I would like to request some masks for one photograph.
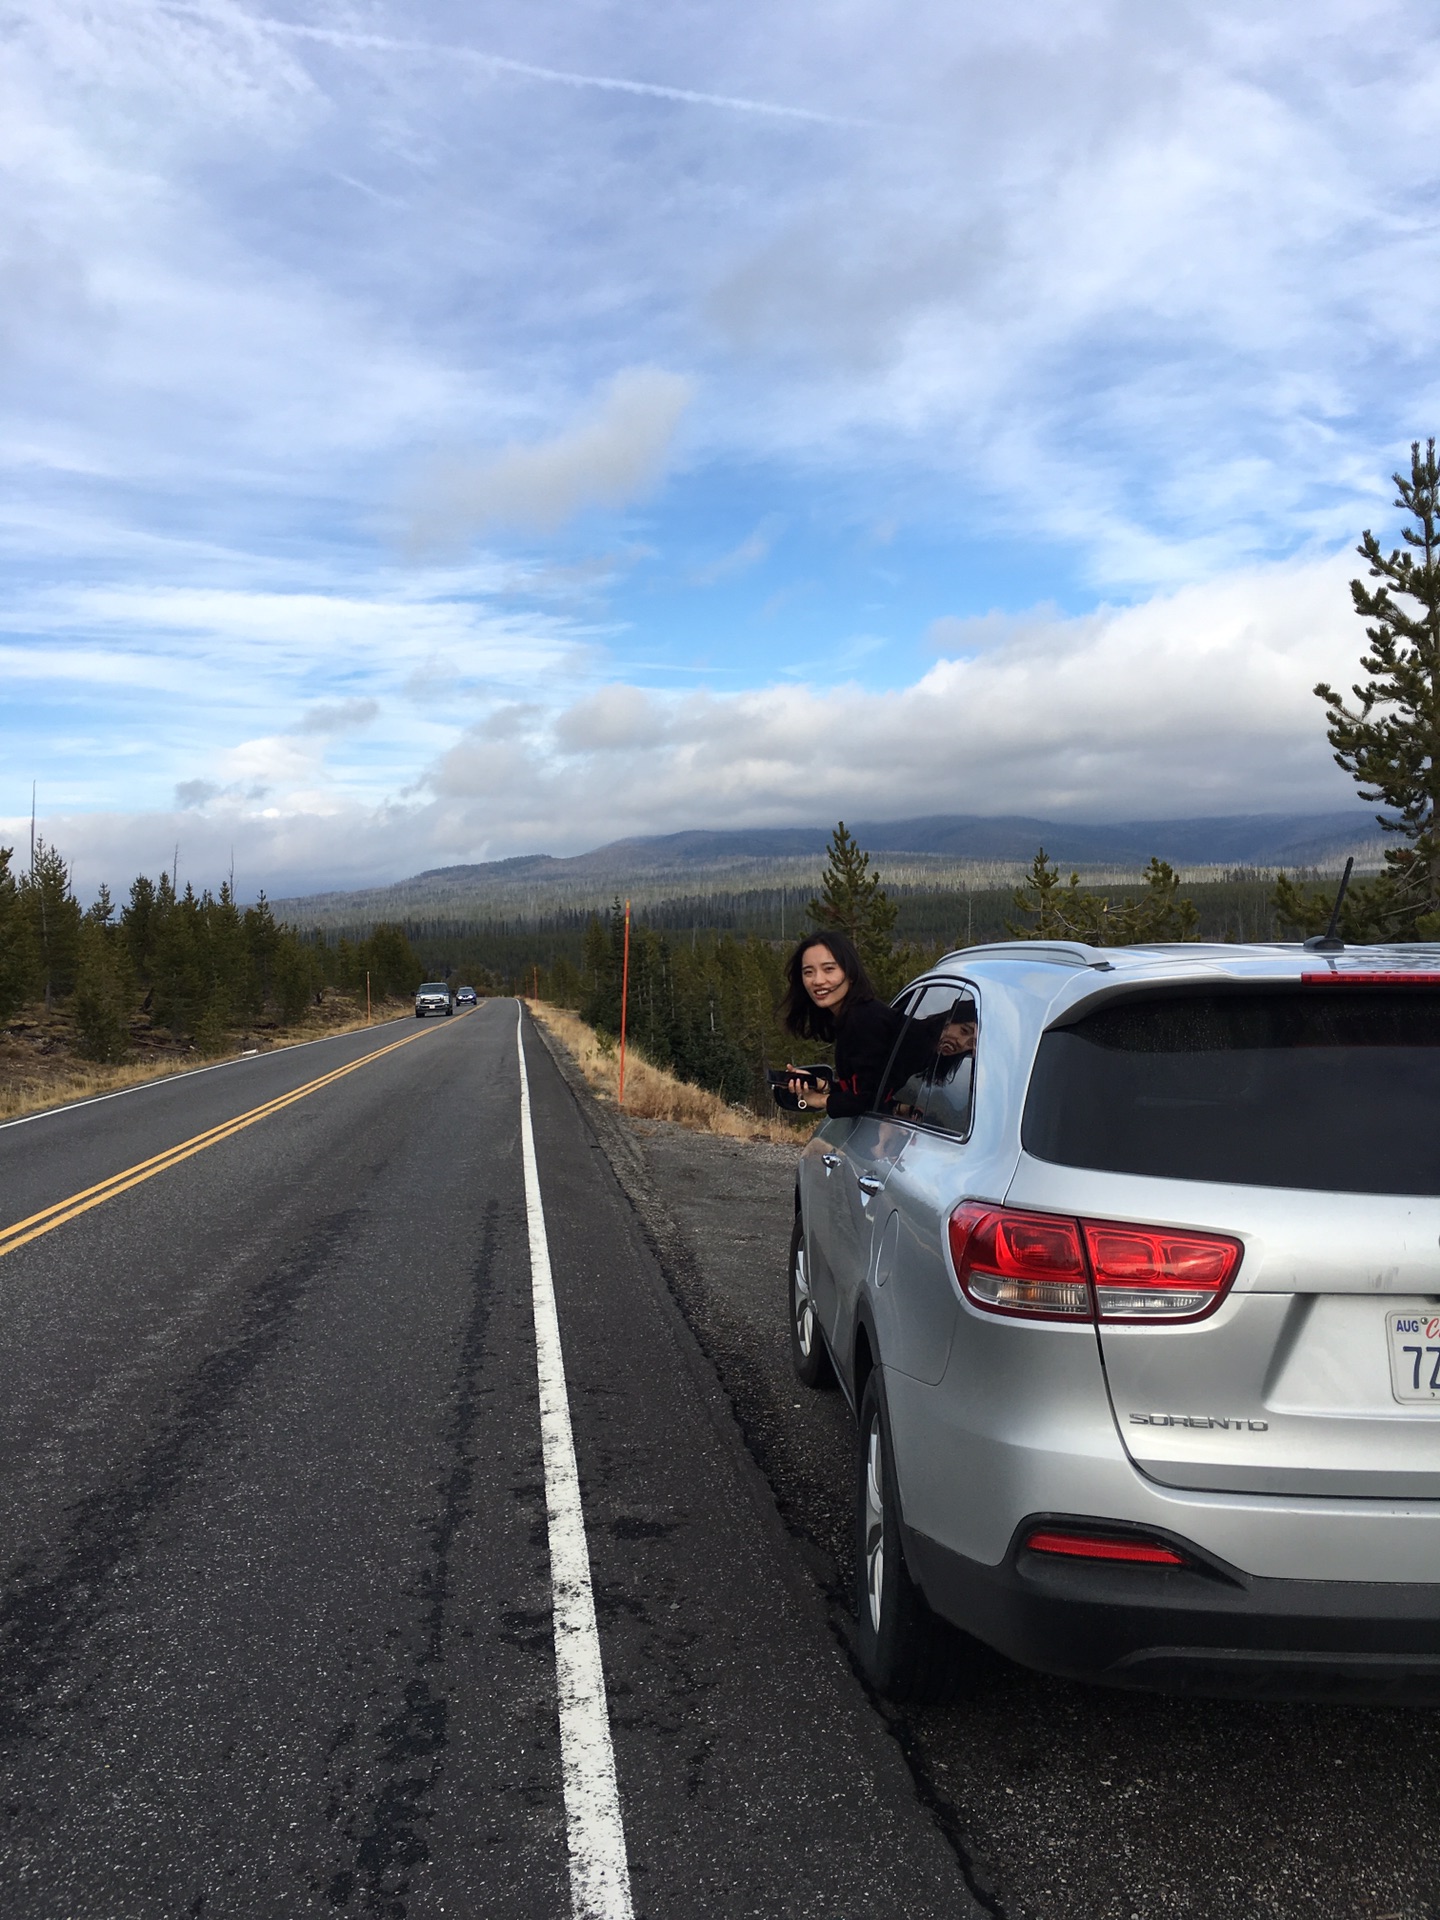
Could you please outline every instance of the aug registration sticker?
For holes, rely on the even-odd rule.
[[[1387,1328],[1392,1390],[1397,1401],[1404,1403],[1440,1402],[1440,1316],[1393,1312],[1387,1315]]]

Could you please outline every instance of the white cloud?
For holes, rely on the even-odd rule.
[[[511,444],[478,464],[452,460],[438,465],[429,477],[412,523],[412,540],[418,547],[449,543],[497,525],[553,530],[587,507],[623,507],[654,485],[665,465],[679,421],[693,394],[691,381],[655,368],[633,368],[616,375],[601,398],[575,424],[551,438],[530,444]]]
[[[824,690],[784,683],[732,694],[674,694],[621,684],[498,700],[435,756],[426,779],[405,800],[374,803],[325,774],[322,736],[255,735],[212,759],[212,777],[182,784],[179,813],[45,815],[45,834],[72,855],[84,886],[157,863],[179,837],[188,870],[222,872],[232,843],[242,872],[274,894],[371,883],[437,865],[537,851],[574,852],[629,834],[962,812],[1114,819],[1342,809],[1355,792],[1330,759],[1314,681],[1353,679],[1362,639],[1344,590],[1354,564],[1345,556],[1254,570],[1073,620],[1040,609],[1010,621],[954,622],[938,634],[952,648],[911,684],[880,694],[852,684]]]
[[[0,764],[38,782],[51,807],[135,808],[166,805],[177,788],[192,796],[219,782],[228,801],[263,785],[272,804],[293,808],[304,794],[322,795],[327,810],[346,798],[374,804],[412,784],[418,771],[456,737],[465,715],[529,689],[538,674],[557,688],[585,685],[592,642],[585,628],[560,616],[495,606],[498,567],[462,572],[349,571],[342,588],[289,592],[175,585],[45,586],[0,608],[0,747]],[[243,576],[243,558],[228,556],[223,571]],[[223,570],[188,555],[195,572]]]
[[[859,814],[884,818],[945,811],[1063,813],[1093,819],[1343,806],[1352,788],[1332,764],[1312,686],[1319,676],[1345,681],[1355,670],[1358,634],[1344,591],[1351,564],[1340,559],[1254,571],[1073,621],[1041,612],[1010,623],[953,623],[942,635],[962,646],[898,692],[779,685],[737,693],[672,695],[613,685],[533,724],[525,747],[497,781],[491,742],[471,733],[441,758],[431,778],[435,793],[452,804],[482,798],[489,833],[510,847],[567,848],[620,834],[702,825],[772,824]]]
[[[610,684],[560,712],[553,725],[554,741],[564,753],[579,754],[626,752],[655,747],[668,736],[670,729],[666,702],[638,688],[621,684]]]

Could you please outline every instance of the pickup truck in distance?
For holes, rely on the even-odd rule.
[[[420,985],[415,998],[415,1015],[417,1019],[432,1014],[454,1015],[454,1002],[447,984],[431,982]]]

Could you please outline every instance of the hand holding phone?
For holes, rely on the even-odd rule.
[[[825,1110],[834,1070],[824,1065],[798,1067],[790,1063],[783,1069],[769,1071],[768,1076],[773,1097],[777,1105],[785,1111]]]

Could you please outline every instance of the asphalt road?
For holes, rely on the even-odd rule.
[[[173,1080],[0,1130],[0,1768],[0,1912],[9,1920],[175,1920],[175,1916],[559,1916],[571,1912],[571,1864],[593,1814],[561,1739],[556,1609],[532,1299],[534,1234],[522,1166],[516,1003],[493,1002],[455,1020],[398,1024]],[[887,1724],[857,1687],[815,1587],[580,1107],[532,1032],[526,1042],[535,1143],[603,1673],[599,1740],[612,1752],[630,1895],[636,1915],[961,1916],[977,1912],[955,1853]]]
[[[889,1720],[924,1793],[1002,1920],[1424,1920],[1440,1920],[1440,1733],[1432,1711],[1177,1699],[1071,1684],[980,1653],[964,1696],[949,1706],[889,1711]],[[806,1393],[792,1377],[783,1313],[784,1253],[793,1207],[794,1154],[643,1122],[621,1129],[602,1114],[602,1131],[629,1135],[632,1178],[623,1137],[611,1146],[664,1253],[672,1285],[714,1366],[843,1644],[851,1626],[853,1421],[839,1395]]]

